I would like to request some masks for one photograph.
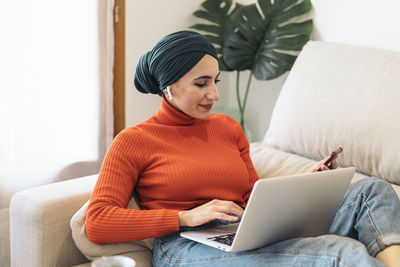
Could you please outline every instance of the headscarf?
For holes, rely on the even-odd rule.
[[[153,49],[141,56],[137,66],[134,80],[134,84],[137,90],[143,93],[160,94],[163,89],[177,81],[188,72],[203,58],[206,53],[218,59],[215,48],[207,38],[196,32],[187,30],[185,31],[179,31],[168,35],[163,38],[155,45]]]

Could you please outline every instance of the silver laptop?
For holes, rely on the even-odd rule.
[[[355,171],[353,167],[320,172],[264,179],[257,181],[254,186],[240,223],[236,223],[197,230],[181,232],[181,236],[225,251],[236,252],[253,249],[284,240],[297,237],[311,237],[326,234],[329,230],[331,224]]]

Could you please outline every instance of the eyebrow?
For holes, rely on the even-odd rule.
[[[194,80],[205,79],[210,79],[213,77],[208,75],[202,75],[204,76],[200,76],[194,79]],[[220,72],[219,72],[216,77],[218,77],[220,74]]]

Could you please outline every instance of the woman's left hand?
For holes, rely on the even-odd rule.
[[[327,167],[327,166],[323,164],[330,156],[329,156],[324,159],[320,161],[313,165],[310,171],[313,172],[317,172],[320,167],[322,171],[324,171],[332,169],[336,169],[337,167],[337,165],[336,158],[331,161],[331,163],[330,167]]]

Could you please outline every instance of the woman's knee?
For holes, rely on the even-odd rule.
[[[363,192],[367,194],[374,193],[372,192],[380,193],[384,192],[388,190],[393,192],[393,190],[390,184],[386,181],[382,179],[375,177],[367,177],[369,178],[364,178],[358,181],[351,186],[354,192],[355,191],[359,192]]]

